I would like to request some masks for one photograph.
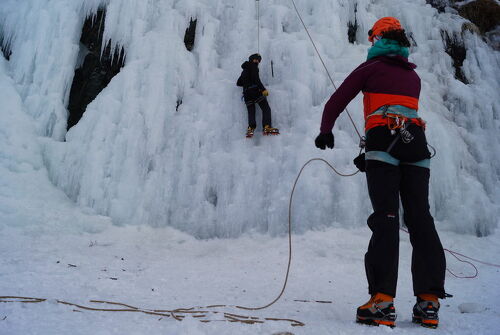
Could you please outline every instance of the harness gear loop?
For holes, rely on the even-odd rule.
[[[409,123],[413,123],[421,127],[425,130],[426,122],[418,115],[416,110],[404,106],[398,105],[385,105],[372,113],[366,117],[366,123],[371,118],[381,117],[381,120],[376,122],[377,125],[381,125],[386,124],[392,135],[396,134],[396,130],[405,129]]]
[[[366,146],[366,136],[362,136],[360,139],[359,145],[360,151],[360,155],[361,153]]]

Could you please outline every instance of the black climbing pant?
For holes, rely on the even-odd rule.
[[[261,107],[262,113],[262,124],[263,128],[266,125],[272,126],[271,113],[271,109],[268,103],[266,98],[265,97],[260,101],[258,102],[260,109]],[[248,117],[248,123],[250,127],[255,128],[256,128],[256,103],[247,103]]]
[[[428,199],[430,170],[426,168],[410,165],[395,166],[384,162],[368,160],[366,166],[366,171],[369,194],[373,208],[373,212],[367,220],[368,226],[372,231],[372,235],[365,258],[365,267],[369,288],[369,294],[384,293],[394,297],[396,293],[399,251],[399,199],[401,198],[404,214],[403,218],[410,235],[410,241],[413,248],[411,269],[412,273],[414,294],[434,294],[443,299],[445,294],[444,285],[446,266],[446,261],[442,245],[435,229],[434,221],[430,213]]]

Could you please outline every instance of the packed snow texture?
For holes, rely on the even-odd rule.
[[[139,313],[90,311],[58,304],[55,299],[97,308],[106,307],[88,300],[102,300],[123,303],[140,308],[168,310],[221,304],[257,307],[271,302],[281,290],[287,259],[287,238],[255,234],[247,234],[237,239],[199,240],[171,228],[155,228],[131,225],[124,227],[113,226],[100,233],[64,234],[53,233],[40,236],[22,233],[20,229],[8,227],[0,233],[0,290],[3,294],[49,299],[42,303],[0,303],[0,333],[10,335],[60,334],[133,335],[277,335],[283,331],[296,335],[366,335],[371,334],[498,335],[500,287],[498,268],[478,264],[479,275],[476,279],[460,280],[447,273],[445,289],[455,297],[441,301],[439,329],[430,330],[411,323],[412,308],[415,302],[412,291],[410,266],[411,247],[408,235],[401,234],[400,272],[395,307],[398,315],[396,329],[358,325],[354,321],[356,308],[368,300],[362,252],[368,243],[370,232],[368,228],[335,228],[309,232],[293,237],[294,256],[287,288],[282,298],[269,308],[259,311],[248,311],[235,308],[212,308],[217,314],[205,313],[206,317],[199,319],[187,315],[181,323],[172,318]],[[483,261],[496,262],[500,249],[500,240],[497,232],[482,238],[449,232],[441,237],[444,245],[470,255],[481,255]],[[203,323],[199,320],[224,320],[223,312],[244,316],[258,317],[262,324],[248,324],[220,322]],[[459,276],[474,276],[474,268],[449,256],[447,267]],[[267,320],[263,318],[289,318],[305,323],[304,327],[291,327],[290,322]],[[314,301],[328,301],[332,303],[318,303]],[[124,306],[111,306],[120,309]]]
[[[11,92],[2,102],[0,133],[12,140],[1,143],[2,169],[8,169],[13,160],[30,170],[28,179],[44,184],[48,179],[87,213],[109,216],[117,224],[171,226],[201,238],[234,237],[250,231],[281,235],[287,231],[287,205],[292,184],[302,164],[316,156],[330,160],[340,171],[353,172],[352,160],[358,153],[358,138],[344,112],[334,128],[336,149],[322,153],[314,147],[313,139],[318,134],[323,105],[334,90],[306,35],[289,0],[260,0],[260,28],[261,78],[271,93],[269,101],[273,111],[273,125],[281,129],[282,136],[244,139],[247,119],[240,88],[235,86],[243,61],[257,50],[257,2],[246,0],[138,0],[116,1],[92,0],[3,0],[0,6],[0,29],[4,43],[12,52],[11,60],[1,68],[12,80],[2,79]],[[432,161],[431,200],[432,212],[442,229],[482,236],[492,233],[498,223],[500,191],[500,110],[498,104],[500,56],[478,36],[461,28],[465,20],[452,13],[439,13],[423,0],[401,0],[396,7],[393,1],[295,0],[337,85],[365,58],[368,47],[366,32],[380,16],[397,16],[414,40],[410,60],[416,63],[422,80],[420,114],[428,122],[427,137],[438,153]],[[326,227],[362,227],[370,210],[364,175],[341,179],[323,166],[317,165],[305,171],[297,189],[294,211],[294,231],[299,232]],[[105,40],[126,50],[126,66],[89,106],[80,122],[66,134],[67,100],[80,50],[79,41],[83,21],[100,6],[106,7]],[[454,78],[453,62],[445,52],[441,31],[462,37],[468,51],[462,70],[471,84],[466,85]],[[198,18],[195,47],[191,53],[183,45],[184,34],[191,18]],[[362,129],[362,100],[360,95],[348,106],[357,126]],[[354,22],[356,14],[358,43],[349,44],[347,34],[348,21]],[[2,172],[0,182],[10,188],[25,187],[25,180],[14,180]],[[8,217],[9,209],[2,203],[0,218]],[[271,60],[274,66],[274,78],[271,74]]]

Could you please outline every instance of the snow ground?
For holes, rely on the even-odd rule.
[[[0,334],[271,334],[286,331],[296,334],[425,334],[498,334],[500,312],[497,307],[500,294],[499,269],[480,265],[478,278],[461,280],[447,275],[446,289],[455,297],[442,301],[440,328],[432,332],[411,323],[412,296],[409,265],[411,248],[406,234],[402,233],[400,264],[399,290],[396,302],[398,320],[396,329],[361,326],[354,323],[355,308],[367,299],[363,260],[364,251],[369,239],[369,229],[330,229],[293,236],[293,260],[288,286],[282,299],[268,309],[256,312],[227,308],[217,310],[241,315],[293,319],[306,323],[304,327],[292,327],[289,322],[282,321],[251,325],[222,322],[202,323],[192,317],[181,321],[137,313],[90,312],[74,312],[72,307],[55,303],[55,299],[91,306],[88,301],[92,299],[119,302],[147,309],[170,309],[221,304],[257,307],[272,301],[280,291],[286,269],[288,238],[272,238],[261,234],[232,239],[199,240],[170,228],[124,227],[109,226],[99,233],[68,234],[64,233],[40,234],[8,226],[0,231],[0,294],[44,298],[50,299],[40,304],[0,303]],[[440,232],[445,247],[491,262],[498,261],[500,246],[498,233],[484,238]],[[475,271],[447,254],[448,267],[457,274],[470,275]],[[297,302],[293,300],[331,301],[331,304]],[[472,313],[461,313],[461,309]]]

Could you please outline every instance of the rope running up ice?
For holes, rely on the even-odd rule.
[[[260,1],[258,0],[256,0],[257,20],[257,51],[260,55]]]
[[[320,60],[331,82],[335,89],[337,90],[337,87],[321,55],[303,19],[298,9],[294,0],[291,0],[291,1],[299,19],[307,34],[316,52],[316,53]],[[350,113],[347,108],[345,110],[358,136],[361,142],[363,139],[363,137],[357,127]]]

